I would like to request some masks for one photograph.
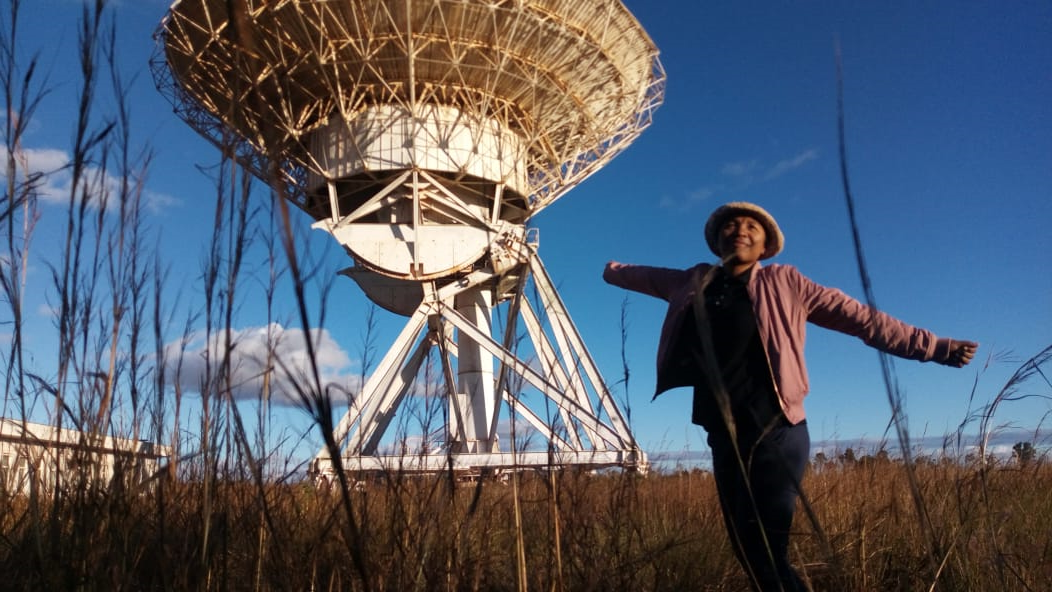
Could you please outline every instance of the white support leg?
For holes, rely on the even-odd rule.
[[[495,452],[499,449],[496,434],[491,433],[490,426],[494,424],[497,411],[497,399],[495,392],[493,356],[461,330],[457,335],[458,364],[458,385],[457,394],[464,397],[466,404],[461,407],[464,416],[461,430],[465,438],[458,448],[457,452]],[[455,308],[467,321],[487,335],[492,335],[492,291],[484,286],[457,294],[455,298]]]
[[[630,429],[591,356],[567,311],[539,257],[534,251],[530,258],[530,267],[536,284],[547,309],[555,311],[549,317],[552,324],[561,328],[555,329],[557,333],[561,331],[568,339],[568,344],[579,361],[584,373],[597,392],[599,402],[615,429],[633,448],[636,444]]]

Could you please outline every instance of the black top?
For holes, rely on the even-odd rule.
[[[735,278],[720,268],[705,290],[706,309],[717,363],[724,386],[729,395],[732,414],[739,433],[758,433],[782,414],[773,385],[769,365],[761,343],[752,304],[747,289],[748,271]],[[695,317],[692,309],[687,311],[673,358],[677,363],[674,371],[688,383],[694,385],[693,422],[706,428],[710,432],[726,432],[716,399],[702,373],[703,364]]]

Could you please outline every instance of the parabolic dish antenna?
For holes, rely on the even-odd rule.
[[[638,22],[618,0],[176,0],[160,27],[155,79],[187,123],[223,150],[235,149],[239,161],[314,219],[314,227],[330,232],[355,261],[346,271],[378,305],[410,318],[404,329],[353,401],[333,437],[343,446],[340,460],[321,450],[312,468],[319,479],[338,470],[480,470],[556,464],[645,468],[646,460],[543,267],[526,227],[528,220],[608,162],[644,130],[663,97],[665,77],[656,48]],[[387,432],[402,402],[412,397],[417,375],[431,350],[438,350],[444,379],[445,421],[440,429],[420,435],[416,449],[406,452],[407,438],[393,445]],[[510,420],[520,421],[546,441],[540,450],[519,449],[497,437],[503,402]],[[493,329],[494,312],[506,310],[504,331]],[[529,341],[523,346],[514,329],[520,325]],[[536,292],[539,307],[523,296]]]

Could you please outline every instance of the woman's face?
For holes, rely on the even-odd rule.
[[[720,229],[719,242],[720,254],[724,261],[730,263],[738,265],[749,265],[758,261],[766,250],[766,233],[761,223],[756,219],[746,215],[740,215],[726,219]]]

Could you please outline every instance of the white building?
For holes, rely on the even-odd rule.
[[[110,437],[36,423],[0,418],[0,491],[8,493],[28,493],[34,479],[44,493],[53,492],[57,484],[81,486],[86,482],[106,486],[118,473],[130,483],[140,483],[154,474],[169,455],[168,447],[157,446],[147,441]]]

